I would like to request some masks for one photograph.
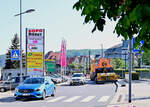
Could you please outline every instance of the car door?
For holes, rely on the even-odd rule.
[[[50,94],[53,94],[54,88],[54,84],[51,79],[50,77],[49,79],[49,83],[50,83],[49,87],[50,91]]]
[[[46,77],[45,82],[45,86],[46,94],[47,96],[51,94],[50,91],[50,83]]]

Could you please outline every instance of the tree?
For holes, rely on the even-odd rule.
[[[121,68],[119,69],[125,68],[125,64],[124,60],[121,60],[120,58],[116,58],[111,60],[113,61],[111,62],[114,68],[116,69]]]
[[[11,41],[11,45],[10,48],[9,48],[7,53],[6,54],[6,60],[5,67],[3,68],[8,69],[15,69],[20,67],[20,61],[12,61],[11,58],[11,50],[15,49],[19,49],[19,45],[20,47],[19,42],[19,38],[17,34],[16,33]],[[24,53],[23,56],[25,56]],[[23,66],[25,66],[24,64]]]
[[[150,65],[150,51],[146,52],[143,53],[142,61],[144,65]],[[141,60],[140,60],[141,61]],[[140,62],[141,63],[141,62]]]
[[[136,40],[135,46],[137,49],[140,45],[140,41],[143,40],[144,40],[144,44],[141,49],[146,51],[146,50],[150,49],[150,6],[150,1],[148,0],[79,0],[74,4],[73,9],[74,7],[77,11],[81,10],[81,16],[85,16],[85,18],[84,23],[88,23],[92,22],[94,23],[94,27],[92,31],[93,32],[96,30],[103,31],[106,20],[106,18],[117,22],[114,32],[118,34],[118,36],[122,36],[126,39],[124,40],[131,39],[132,39],[134,35],[136,35],[135,42]]]

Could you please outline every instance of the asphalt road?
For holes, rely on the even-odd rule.
[[[113,97],[115,93],[115,85],[111,83],[103,84],[95,84],[94,82],[90,81],[88,81],[87,84],[83,85],[75,86],[69,86],[69,84],[68,83],[62,84],[58,86],[56,86],[56,96],[54,97],[48,97],[44,100],[29,100],[17,101],[15,100],[13,95],[12,94],[5,96],[7,97],[3,96],[2,99],[0,96],[0,107],[106,107],[106,105],[110,102]]]

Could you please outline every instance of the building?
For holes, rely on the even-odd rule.
[[[56,64],[60,64],[60,57],[61,53],[50,51],[45,55],[45,59],[52,59],[56,60]]]
[[[78,64],[85,65],[88,64],[86,63],[90,61],[89,60],[88,56],[73,56],[75,57],[71,57],[67,58],[67,64],[77,63]]]
[[[60,61],[60,57],[61,53],[50,51],[45,55],[45,59],[51,60],[55,60],[56,65],[55,63],[56,67],[55,69],[57,69],[54,71],[59,72],[61,71]]]
[[[107,49],[104,53],[106,58],[119,58],[125,60],[126,59],[127,61],[128,57],[128,43],[129,41],[122,40],[124,41],[120,44],[118,44],[112,47]]]

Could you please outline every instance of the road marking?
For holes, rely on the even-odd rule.
[[[68,99],[62,102],[72,102],[76,100],[82,96],[75,96],[73,97]]]
[[[67,96],[61,96],[59,97],[58,97],[54,99],[53,99],[46,102],[55,102],[59,100],[63,99]]]
[[[95,98],[97,96],[89,96],[85,98],[81,101],[79,102],[88,102]]]
[[[105,96],[101,97],[98,101],[99,102],[105,102],[111,97],[109,96]]]

